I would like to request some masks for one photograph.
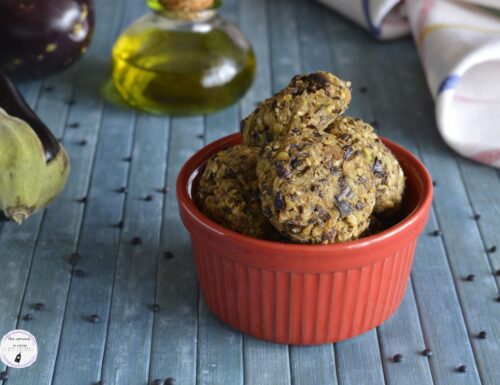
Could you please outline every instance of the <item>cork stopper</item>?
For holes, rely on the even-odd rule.
[[[197,12],[205,10],[211,8],[214,4],[214,0],[159,0],[160,2],[167,10],[175,12]]]

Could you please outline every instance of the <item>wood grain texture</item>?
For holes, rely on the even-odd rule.
[[[202,385],[244,385],[243,364],[243,337],[242,333],[225,325],[216,318],[207,307],[204,299],[200,295],[198,322],[197,367],[197,384]],[[221,137],[231,134],[239,130],[240,122],[239,103],[214,114],[209,115],[205,117],[204,143],[210,143]],[[225,0],[222,12],[227,19],[234,23],[239,24],[239,0]]]
[[[95,149],[95,134],[99,127],[98,120],[80,133],[93,138],[86,146],[78,146],[71,134],[64,134],[64,141],[72,162],[72,171],[66,189],[45,213],[39,236],[34,253],[28,282],[25,291],[19,321],[17,327],[26,329],[39,339],[39,357],[36,364],[25,370],[11,372],[11,382],[30,383],[37,381],[50,383],[57,354],[57,346],[60,334],[62,319],[64,315],[67,292],[71,278],[69,266],[66,261],[66,257],[75,250],[78,239],[78,232],[85,205],[75,201],[86,195]],[[74,94],[74,83],[77,66],[46,81],[45,84],[54,84],[54,91],[43,94],[39,101],[40,116],[50,128],[54,127],[56,137],[62,137],[72,106],[67,103]],[[33,312],[32,304],[43,301],[48,309],[44,312],[36,315],[32,321],[23,321],[23,315]]]
[[[175,196],[175,184],[178,172],[183,164],[191,154],[202,146],[203,141],[200,137],[204,130],[202,117],[191,118],[172,118],[166,184],[172,189],[166,196],[166,200],[163,215],[160,250],[161,254],[157,273],[156,300],[162,309],[157,315],[153,329],[150,375],[151,379],[172,377],[176,379],[177,383],[190,385],[196,382],[197,339],[198,331],[198,288],[191,251],[190,238],[182,224],[178,214],[178,208]],[[163,259],[163,252],[170,252],[175,256],[171,259]]]
[[[398,311],[385,323],[378,330],[378,342],[374,339],[370,340],[374,345],[373,349],[366,349],[378,355],[382,361],[386,381],[391,384],[433,384],[428,363],[419,357],[416,346],[424,346],[418,314],[411,286],[410,290]],[[373,92],[370,85],[374,81],[371,72],[370,60],[363,60],[378,50],[365,31],[359,30],[349,34],[352,25],[331,13],[324,16],[323,21],[332,38],[331,49],[333,53],[333,64],[338,70],[339,76],[352,81],[353,102],[346,114],[361,117],[370,123],[374,108],[371,96]],[[377,100],[379,104],[392,107],[393,101],[388,99],[387,90],[380,93],[385,96]],[[405,358],[405,362],[398,365],[393,362],[392,357],[397,354],[402,354]],[[396,122],[386,122],[386,120],[394,120],[394,116],[389,113],[382,116],[385,124],[396,124]],[[399,330],[406,329],[406,333],[402,336]],[[386,82],[385,78],[380,78],[380,82]]]
[[[21,227],[11,222],[2,223],[0,230],[0,243],[1,247],[0,258],[2,268],[0,268],[0,307],[2,310],[0,313],[0,333],[2,336],[16,327],[18,321],[25,289],[31,268],[33,253],[43,216],[43,212],[35,215]],[[19,88],[26,100],[33,109],[38,112],[37,107],[42,88],[42,81],[25,84]],[[6,369],[5,365],[1,362],[0,366],[2,371]],[[58,128],[62,131],[63,127]]]
[[[412,82],[421,77],[421,72],[413,70],[411,63],[415,57],[415,52],[402,51],[398,55],[401,59],[399,77],[406,95],[413,95],[418,108],[415,120],[411,124],[418,124],[420,134],[414,136],[423,160],[429,166],[437,184],[435,191],[434,206],[439,226],[443,234],[444,246],[466,324],[468,337],[472,346],[480,380],[484,384],[496,384],[499,380],[499,372],[494,357],[498,356],[500,347],[498,341],[500,323],[493,321],[500,319],[500,307],[493,300],[498,294],[498,288],[491,270],[491,266],[476,221],[472,219],[473,213],[455,156],[438,135],[433,119],[420,106],[428,106],[426,111],[432,111],[427,91],[407,87],[408,81]],[[477,339],[477,332],[487,329],[492,337],[491,341]],[[472,282],[463,279],[470,274],[476,275],[477,279]],[[463,349],[457,348],[457,353],[461,353]],[[474,372],[467,377],[473,377]]]

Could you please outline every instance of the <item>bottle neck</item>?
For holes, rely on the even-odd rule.
[[[212,4],[208,7],[204,7],[198,8],[194,6],[190,7],[189,1],[185,0],[179,1],[173,1],[172,3],[180,6],[168,5],[170,4],[168,0],[146,0],[149,7],[157,13],[157,14],[170,19],[182,21],[205,21],[212,18],[216,15],[221,4],[221,0],[209,1],[205,4]],[[202,0],[201,4],[203,4]]]
[[[212,18],[217,15],[217,10],[211,9],[200,11],[195,12],[179,11],[174,11],[168,10],[162,9],[164,10],[154,10],[157,14],[162,16],[173,20],[184,21],[200,22],[208,20]]]

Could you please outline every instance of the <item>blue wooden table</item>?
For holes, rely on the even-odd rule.
[[[258,75],[252,88],[240,103],[214,115],[183,118],[149,116],[106,102],[101,95],[109,79],[110,48],[119,31],[147,10],[142,0],[96,0],[97,26],[93,44],[83,59],[66,72],[42,81],[21,84],[21,89],[32,106],[65,145],[72,159],[72,172],[67,188],[54,204],[19,227],[9,223],[0,226],[0,336],[17,327],[32,332],[38,340],[39,358],[29,369],[8,369],[8,385],[91,385],[101,380],[114,385],[145,385],[158,378],[174,378],[177,385],[407,385],[496,385],[500,384],[500,253],[493,246],[500,245],[500,174],[495,170],[468,161],[452,153],[441,140],[435,125],[434,108],[412,39],[383,44],[374,41],[363,31],[321,5],[309,0],[225,0],[221,13],[241,26],[251,41],[258,57]],[[177,174],[184,161],[201,146],[238,129],[240,118],[246,116],[258,102],[285,86],[294,74],[322,69],[331,71],[353,83],[353,101],[348,113],[374,123],[381,133],[415,152],[429,168],[436,183],[433,210],[426,230],[420,239],[405,300],[395,315],[380,327],[354,339],[335,344],[307,347],[277,345],[253,339],[223,325],[209,312],[199,292],[191,254],[190,240],[179,219],[174,189]],[[75,252],[82,256],[77,265],[68,264],[68,258]],[[396,364],[392,356],[402,354],[405,361]],[[429,359],[421,354],[426,347],[434,353]],[[131,238],[140,237],[143,243],[133,246]],[[45,303],[45,310],[35,310],[35,303]],[[464,374],[456,369],[464,364],[468,370]],[[152,304],[159,304],[159,312],[152,311]],[[96,322],[89,322],[90,315],[97,315]],[[484,339],[477,337],[481,331],[487,332]]]

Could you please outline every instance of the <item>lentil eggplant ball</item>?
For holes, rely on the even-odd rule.
[[[264,214],[281,234],[298,243],[335,243],[357,238],[368,228],[372,211],[375,203],[375,187],[373,175],[364,158],[358,154],[350,154],[337,144],[336,137],[325,132],[304,129],[299,135],[291,135],[271,143],[264,148],[257,166],[257,172]]]
[[[320,131],[324,130],[331,122],[346,110],[351,99],[350,83],[342,80],[327,72],[317,72],[307,75],[298,75],[293,78],[288,86],[270,98],[264,101],[245,119],[241,123],[241,128],[244,143],[250,146],[263,147],[268,143],[292,132],[298,133],[301,127],[309,126]]]
[[[371,126],[360,119],[356,119],[348,116],[343,116],[335,120],[325,131],[335,136],[339,144],[350,157],[357,154],[366,159],[366,162],[370,165],[372,173],[374,177],[376,188],[376,202],[374,208],[374,214],[378,214],[384,216],[389,216],[397,212],[401,207],[405,186],[405,177],[402,169],[397,160],[388,147],[383,144]]]
[[[280,237],[264,216],[262,210],[256,170],[259,148],[242,145],[237,145],[218,153],[209,160],[200,179],[197,200],[201,209],[206,215],[217,223],[230,229],[251,237],[274,240]]]

